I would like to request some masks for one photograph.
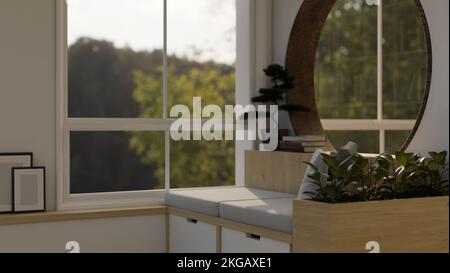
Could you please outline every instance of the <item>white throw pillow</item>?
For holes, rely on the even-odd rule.
[[[304,177],[299,190],[298,198],[302,200],[310,200],[311,198],[312,197],[307,194],[304,193],[309,192],[314,192],[318,190],[318,186],[314,184],[312,179],[307,176],[314,174],[314,170],[312,167],[308,166],[305,173]],[[310,163],[317,167],[320,173],[328,173],[328,168],[323,161],[322,153],[324,153],[324,151],[320,149],[317,149],[313,155],[310,161]],[[325,177],[321,177],[322,183],[325,183]]]
[[[356,154],[358,150],[358,144],[354,142],[350,141],[344,146],[339,149],[336,153],[336,158],[338,162],[341,162],[347,159],[347,158]],[[351,165],[353,161],[351,160],[344,164],[345,167],[347,167]]]

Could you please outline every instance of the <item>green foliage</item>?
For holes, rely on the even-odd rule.
[[[318,188],[315,192],[306,192],[314,201],[330,203],[399,199],[421,197],[444,196],[449,195],[449,189],[447,153],[446,151],[438,153],[430,151],[430,157],[422,157],[418,154],[412,153],[397,152],[395,158],[389,154],[382,154],[377,157],[374,163],[370,165],[367,159],[358,154],[350,156],[340,162],[335,155],[322,154],[324,163],[328,169],[328,173],[321,173],[316,166],[306,162],[314,170],[310,177]]]
[[[293,105],[289,104],[279,105],[279,101],[284,100],[286,92],[294,87],[294,83],[295,78],[289,75],[287,69],[277,64],[272,64],[263,70],[266,76],[270,78],[271,82],[271,88],[261,88],[259,91],[259,95],[253,98],[252,97],[252,102],[257,103],[267,104],[278,105],[280,110],[291,112],[297,111],[301,111],[303,112],[311,110],[305,106],[299,105]]]
[[[158,75],[156,64],[161,63],[162,52],[158,50],[150,52],[138,52],[125,48],[117,48],[111,42],[85,38],[81,38],[69,47],[68,60],[68,96],[68,113],[70,117],[100,117],[104,118],[135,117],[139,116],[139,108],[132,96],[135,87],[132,75],[133,69],[139,69],[150,75]],[[154,176],[155,165],[142,163],[141,159],[129,146],[130,135],[126,132],[71,132],[71,173],[71,193],[137,190],[146,190],[159,188],[164,184],[158,184]],[[180,66],[186,64],[180,60]]]
[[[377,93],[376,72],[377,62],[376,58],[377,50],[377,6],[367,6],[362,0],[338,0],[332,8],[322,30],[316,56],[315,71],[315,87],[318,109],[322,119],[372,119],[377,117]],[[422,102],[423,92],[426,82],[426,71],[427,61],[426,44],[423,26],[415,0],[388,0],[383,7],[383,49],[384,55],[383,72],[383,108],[384,118],[395,119],[415,119]]]
[[[377,26],[377,7],[366,5],[363,0],[338,0],[333,6],[321,31],[314,68],[315,90],[318,111],[322,119],[377,119],[377,113]],[[383,23],[383,119],[416,119],[423,100],[427,77],[427,49],[423,26],[415,0],[387,0],[382,7]],[[361,151],[369,153],[378,153],[380,149],[378,138],[374,131],[352,131],[338,132],[329,132],[329,138],[336,147],[344,145],[349,139],[361,144]],[[399,149],[409,135],[410,131],[386,131],[386,146],[385,151],[393,153]]]
[[[81,38],[69,47],[69,116],[74,117],[128,117],[161,118],[163,113],[162,108],[162,50],[136,51],[126,48],[117,48],[111,42],[85,38]],[[71,191],[75,193],[156,189],[164,187],[164,132],[95,132],[89,133],[81,132],[75,136],[71,134]],[[199,141],[185,142],[171,142],[171,183],[173,187],[213,186],[234,184],[234,141],[225,141],[203,142]],[[235,103],[235,75],[233,66],[211,62],[199,62],[175,56],[167,56],[170,67],[168,86],[168,100],[169,108],[176,104],[192,105],[192,96],[202,96],[203,104],[212,103],[222,106]]]
[[[313,200],[329,203],[338,203],[354,201],[359,198],[363,199],[367,199],[369,194],[373,191],[373,187],[366,183],[366,180],[368,176],[365,170],[368,164],[368,160],[358,154],[349,156],[340,161],[335,155],[322,154],[323,162],[327,167],[328,171],[327,173],[320,173],[317,168],[317,167],[307,162],[306,163],[312,167],[314,171],[312,175],[309,176],[318,188],[317,192],[307,192],[306,194],[310,195]],[[325,182],[322,182],[322,178],[325,178]]]
[[[399,165],[395,168],[395,160],[384,160],[383,164],[387,167],[383,167],[385,173],[387,168],[393,169],[393,175],[385,174],[382,178],[382,187],[383,191],[380,192],[380,197],[385,199],[409,198],[414,197],[437,196],[448,195],[448,177],[444,178],[448,173],[448,163],[446,163],[447,151],[438,153],[434,152],[430,152],[430,157],[422,157],[418,154],[412,153],[396,152],[396,158]]]
[[[171,141],[170,146],[170,173],[171,187],[177,188],[184,187],[193,187],[228,185],[234,185],[234,141]],[[233,104],[235,77],[234,72],[224,73],[217,68],[206,65],[199,68],[193,68],[182,74],[175,74],[176,67],[171,67],[169,71],[168,94],[168,103],[169,107],[179,104],[190,106],[192,111],[192,97],[201,96],[203,104],[216,104],[222,107],[227,104]],[[160,78],[144,74],[140,71],[134,71],[134,77],[136,88],[134,94],[134,100],[140,105],[141,117],[151,117],[162,111],[162,82]],[[130,143],[130,148],[134,149],[143,159],[146,163],[157,165],[156,177],[163,184],[165,172],[163,151],[160,147],[165,147],[161,140],[147,134],[135,133]]]

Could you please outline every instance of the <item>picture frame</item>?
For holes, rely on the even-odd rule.
[[[11,191],[12,193],[12,179],[11,181],[12,168],[17,167],[33,167],[33,153],[0,153],[0,214],[5,213],[9,213],[13,211],[13,205]]]
[[[21,213],[42,212],[46,210],[46,204],[45,200],[46,190],[46,171],[45,167],[17,167],[12,169],[12,204],[14,213]]]

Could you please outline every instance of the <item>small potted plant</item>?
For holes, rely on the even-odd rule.
[[[270,78],[270,87],[264,88],[260,88],[258,92],[259,94],[251,99],[253,103],[267,106],[274,105],[278,106],[278,111],[295,112],[306,112],[311,110],[303,105],[295,104],[290,104],[284,103],[285,99],[286,93],[294,87],[294,82],[295,78],[290,75],[289,74],[286,68],[278,64],[272,64],[263,70],[267,77]],[[279,138],[288,134],[288,129],[279,129]],[[267,110],[266,114],[268,118],[273,118]],[[256,118],[263,113],[256,112]]]
[[[272,64],[263,70],[266,76],[270,78],[271,86],[268,88],[259,88],[259,95],[251,99],[253,103],[257,103],[268,105],[277,105],[279,110],[290,112],[300,111],[301,112],[306,112],[311,110],[304,106],[296,104],[280,104],[280,102],[284,101],[286,93],[294,87],[294,83],[295,78],[289,75],[288,70],[278,64]]]
[[[449,200],[448,196],[449,190],[447,152],[430,153],[430,157],[422,157],[418,154],[399,152],[394,155],[382,154],[370,161],[360,155],[351,155],[343,161],[339,161],[334,155],[322,154],[322,160],[329,172],[323,173],[314,165],[309,164],[313,171],[309,176],[315,185],[317,190],[307,192],[311,200],[294,200],[294,251],[301,252],[366,252],[366,246],[375,242],[382,252],[449,252]]]

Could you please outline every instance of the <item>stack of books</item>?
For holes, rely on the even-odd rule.
[[[316,149],[322,149],[326,148],[327,144],[327,137],[324,135],[302,135],[298,136],[284,136],[280,142],[280,150],[285,151],[299,152],[310,153],[315,152]]]

